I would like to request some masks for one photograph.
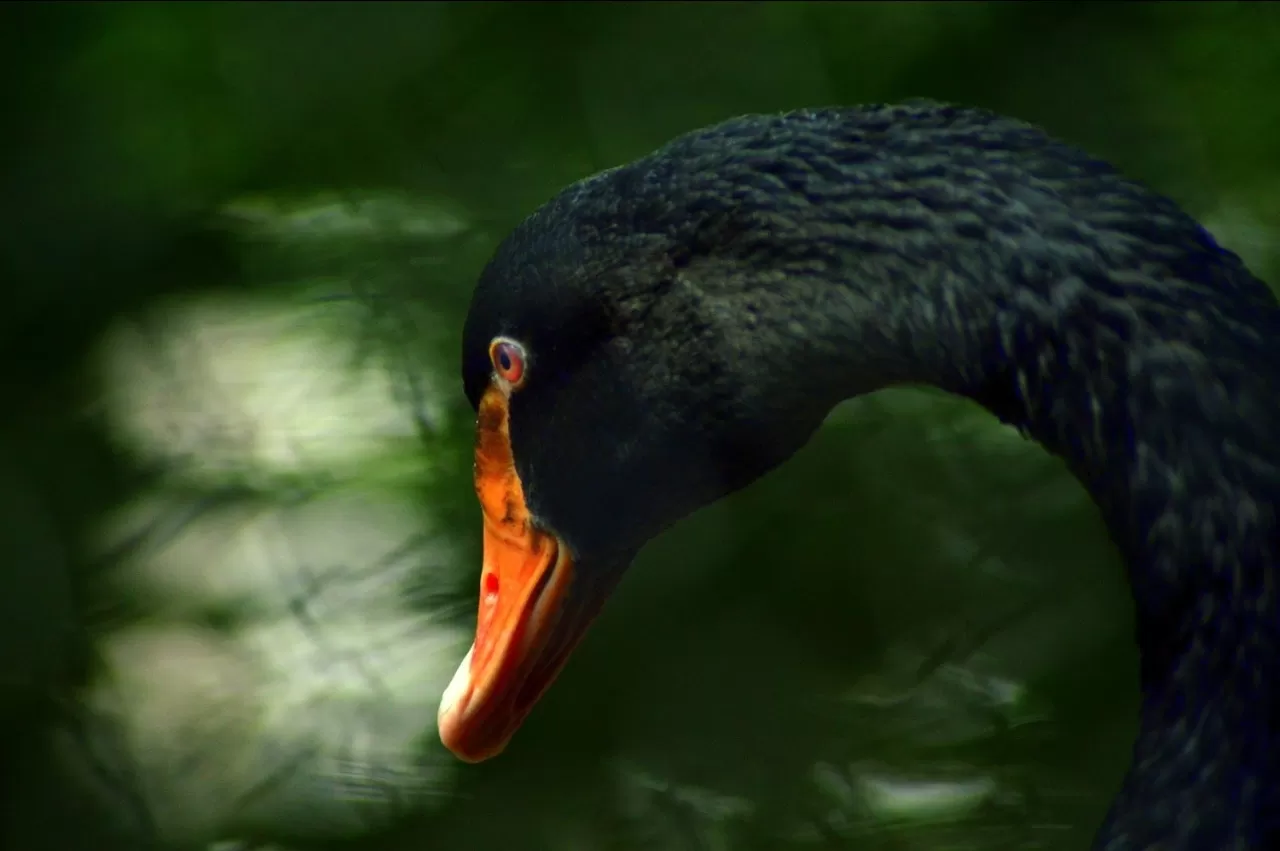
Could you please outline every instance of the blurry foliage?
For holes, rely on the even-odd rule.
[[[1137,689],[1126,586],[1092,505],[1059,464],[970,404],[923,390],[897,389],[842,405],[813,444],[774,476],[680,525],[650,547],[564,675],[502,760],[448,772],[423,710],[420,776],[379,779],[372,710],[356,710],[341,747],[318,732],[328,682],[304,665],[245,661],[243,691],[209,679],[175,691],[163,716],[197,725],[146,753],[128,733],[145,701],[124,692],[108,712],[92,699],[120,670],[157,624],[181,621],[194,659],[215,645],[246,653],[249,624],[285,622],[265,585],[244,610],[201,602],[195,584],[176,608],[127,583],[129,565],[190,525],[207,535],[205,580],[249,577],[253,558],[225,555],[213,518],[259,515],[282,577],[307,575],[294,553],[330,552],[336,573],[375,581],[389,570],[353,531],[331,548],[291,517],[350,498],[386,517],[423,516],[401,552],[418,574],[399,609],[381,590],[341,598],[350,621],[405,623],[423,643],[467,627],[478,561],[477,524],[469,483],[470,414],[457,389],[456,351],[472,280],[507,228],[569,181],[644,153],[676,134],[738,113],[925,96],[981,105],[1037,122],[1175,197],[1273,284],[1280,272],[1280,6],[1263,3],[254,3],[213,3],[7,4],[0,8],[0,104],[7,120],[0,146],[0,383],[6,394],[0,424],[0,657],[0,840],[22,848],[149,847],[167,817],[194,846],[216,834],[367,849],[1083,848],[1126,763]],[[239,809],[220,758],[290,745],[279,725],[246,726],[273,684],[292,688],[298,730],[312,730],[308,783]],[[416,657],[397,664],[394,706],[414,707],[456,659]],[[195,780],[168,783],[136,773],[183,755],[210,734]],[[128,525],[138,552],[103,545],[105,527],[160,505],[154,524]],[[351,706],[364,707],[391,674],[344,680]]]

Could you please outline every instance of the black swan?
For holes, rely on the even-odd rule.
[[[484,557],[476,638],[440,705],[440,737],[457,756],[473,762],[499,753],[556,674],[643,543],[679,518],[757,479],[801,448],[840,400],[899,383],[926,383],[972,399],[1064,459],[1095,500],[1128,567],[1141,657],[1142,711],[1131,767],[1096,837],[1098,849],[1280,849],[1280,522],[1280,307],[1270,289],[1174,203],[1030,125],[977,109],[914,102],[739,118],[680,137],[649,156],[574,184],[530,216],[500,245],[478,282],[464,330],[462,368],[466,395],[477,410],[476,485],[484,517]]]

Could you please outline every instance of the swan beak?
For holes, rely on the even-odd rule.
[[[568,548],[555,534],[534,526],[515,467],[508,432],[507,397],[495,385],[482,398],[478,418],[475,457],[475,484],[483,515],[483,562],[475,640],[444,693],[438,715],[438,729],[442,743],[462,761],[479,762],[500,754],[542,694],[548,688],[587,629],[595,611],[568,605],[575,567]]]

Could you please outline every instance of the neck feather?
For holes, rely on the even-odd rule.
[[[728,350],[750,352],[766,367],[757,374],[783,373],[795,400],[830,393],[831,401],[897,383],[928,383],[973,399],[1065,460],[1095,500],[1129,570],[1141,657],[1143,708],[1132,768],[1097,840],[1102,849],[1280,848],[1280,350],[1280,309],[1269,289],[1177,206],[1034,128],[978,110],[914,104],[743,118],[682,138],[648,159],[604,178],[624,198],[628,231],[644,231],[676,246],[673,262],[704,282],[699,295],[727,316],[750,318]]]

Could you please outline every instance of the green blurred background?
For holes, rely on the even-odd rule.
[[[478,518],[469,484],[471,424],[456,374],[459,331],[473,279],[501,235],[565,183],[645,153],[674,135],[740,113],[923,96],[980,105],[1036,122],[1176,198],[1268,282],[1280,281],[1280,10],[1278,3],[397,3],[9,3],[0,8],[0,216],[0,834],[3,849],[337,848],[362,849],[1020,849],[1085,847],[1125,767],[1137,700],[1128,591],[1095,509],[1061,465],[972,405],[919,389],[897,389],[841,406],[810,447],[774,475],[677,527],[649,548],[564,674],[502,759],[458,766],[435,740],[436,699],[468,643],[478,565]]]

